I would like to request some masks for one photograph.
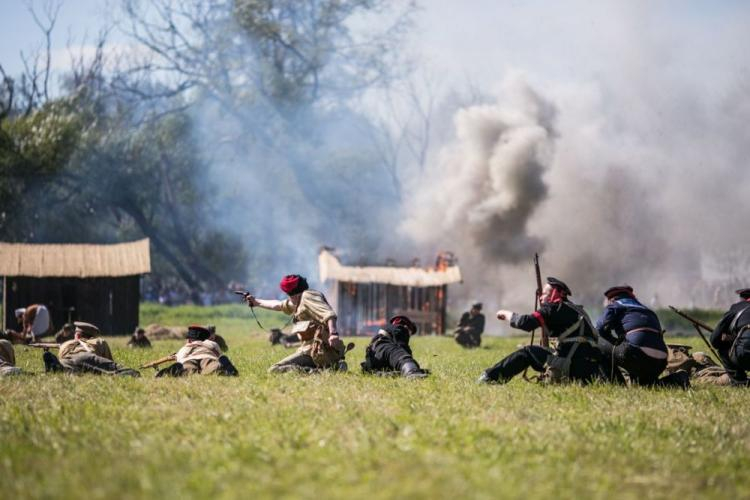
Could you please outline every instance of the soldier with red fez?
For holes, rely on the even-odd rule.
[[[740,301],[732,305],[719,322],[712,333],[710,340],[711,344],[715,348],[729,370],[734,370],[733,377],[735,381],[743,382],[747,380],[746,371],[750,370],[750,287],[735,291],[740,296]]]
[[[279,311],[291,316],[294,325],[292,331],[301,340],[301,346],[295,353],[279,361],[270,368],[268,372],[305,371],[328,368],[339,369],[347,369],[344,360],[346,348],[338,336],[337,325],[337,315],[321,292],[309,289],[306,279],[299,275],[286,275],[280,282],[280,289],[289,296],[284,300],[259,299],[251,295],[246,295],[245,299],[250,307],[255,306],[275,311]]]
[[[608,303],[595,325],[600,338],[599,346],[603,354],[607,375],[614,381],[624,383],[620,368],[626,371],[632,384],[649,386],[656,385],[689,387],[689,377],[688,372],[680,371],[659,379],[660,374],[665,370],[668,360],[668,350],[663,338],[662,329],[657,314],[637,300],[632,287],[628,285],[612,286],[603,293]]]
[[[219,344],[210,339],[211,332],[208,328],[198,325],[190,325],[188,329],[186,344],[175,354],[175,363],[157,373],[156,377],[172,376],[177,377],[195,374],[206,375],[215,374],[225,376],[239,376],[238,372],[227,356],[222,354]]]
[[[506,310],[498,310],[497,319],[509,321],[512,327],[527,331],[544,328],[550,337],[558,341],[555,350],[536,345],[526,346],[508,356],[484,372],[479,379],[479,383],[505,383],[528,368],[544,374],[546,379],[551,382],[576,381],[588,383],[601,375],[601,354],[597,347],[597,334],[587,314],[582,307],[567,300],[572,291],[565,283],[553,277],[548,277],[540,298],[540,309],[530,314],[519,314]]]
[[[409,342],[410,337],[417,333],[417,327],[408,317],[400,315],[391,318],[389,325],[379,330],[372,340],[365,353],[365,360],[361,365],[364,373],[383,373],[396,372],[407,378],[423,378],[427,376],[427,372],[421,369],[419,365],[413,357]]]
[[[87,373],[138,377],[140,373],[135,370],[123,367],[113,361],[113,357],[107,342],[99,338],[100,332],[95,325],[84,322],[74,322],[75,329],[74,338],[61,344],[59,350],[59,358],[50,352],[44,352],[43,359],[47,372]]]

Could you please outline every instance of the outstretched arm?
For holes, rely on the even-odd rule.
[[[259,299],[249,294],[244,297],[244,299],[249,307],[259,307],[265,309],[276,311],[281,311],[283,301],[272,299]]]

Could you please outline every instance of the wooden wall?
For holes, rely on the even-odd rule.
[[[85,279],[67,278],[42,278],[8,277],[4,278],[4,328],[19,329],[14,313],[15,309],[37,303],[45,304],[50,312],[55,329],[58,330],[69,319],[93,323],[105,334],[130,334],[138,324],[140,297],[140,275],[115,278],[89,278]]]
[[[370,335],[375,333],[379,327],[385,325],[389,318],[398,314],[404,314],[418,325],[420,334],[445,334],[446,297],[447,287],[404,287],[373,283],[352,283],[338,282],[335,293],[339,329],[348,335]]]

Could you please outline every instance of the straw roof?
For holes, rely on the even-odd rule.
[[[32,244],[0,243],[0,276],[52,277],[92,278],[97,277],[120,277],[150,273],[149,239],[143,239],[138,241],[116,244]]]
[[[451,266],[442,271],[427,268],[411,267],[407,268],[401,267],[375,266],[345,266],[341,264],[338,258],[327,250],[323,250],[319,255],[319,275],[321,281],[330,280],[353,283],[372,283],[387,284],[399,286],[428,287],[445,285],[462,281],[459,266]]]

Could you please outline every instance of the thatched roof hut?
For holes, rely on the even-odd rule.
[[[151,272],[149,239],[144,239],[134,242],[115,244],[34,244],[0,243],[0,274],[3,278],[3,328],[16,328],[14,309],[36,303],[48,306],[54,324],[58,326],[69,320],[81,320],[95,323],[103,332],[122,334],[131,332],[138,323],[140,296],[140,275]]]

